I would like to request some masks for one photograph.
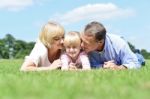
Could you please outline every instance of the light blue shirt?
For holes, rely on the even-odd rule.
[[[119,65],[123,65],[130,69],[135,68],[140,68],[141,66],[138,61],[138,60],[136,56],[131,50],[128,45],[126,41],[125,41],[119,36],[111,34],[106,34],[105,44],[104,47],[103,51],[99,52],[100,51],[93,51],[89,53],[88,54],[91,66],[91,67],[96,68],[102,67],[104,63],[105,62],[109,61],[114,60],[115,64]]]
[[[137,57],[140,64],[142,64],[144,61],[145,63],[145,61],[144,57],[140,54],[139,53],[135,53]]]

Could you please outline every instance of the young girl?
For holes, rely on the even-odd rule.
[[[21,67],[21,71],[36,71],[51,70],[56,69],[61,66],[61,61],[60,59],[61,51],[63,47],[64,28],[59,24],[54,22],[47,22],[43,27],[40,33],[39,38],[34,47],[29,56],[26,56],[25,60]]]
[[[64,42],[65,51],[66,51],[65,53],[61,55],[62,66],[61,69],[62,70],[74,69],[78,69],[89,70],[90,68],[90,63],[88,58],[85,52],[81,51],[81,41],[80,36],[78,32],[77,32],[74,31],[70,32],[65,35]]]

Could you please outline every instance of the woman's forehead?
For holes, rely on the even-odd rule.
[[[55,34],[53,37],[55,38],[64,37],[64,34],[62,33],[57,34],[59,33]]]

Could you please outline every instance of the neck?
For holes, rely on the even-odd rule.
[[[52,62],[60,57],[60,50],[48,49],[48,58],[50,62]]]
[[[58,54],[59,50],[52,49],[48,49],[48,51],[49,55],[53,55]]]

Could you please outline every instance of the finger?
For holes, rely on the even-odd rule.
[[[109,68],[109,65],[105,64],[104,63],[103,68]]]

